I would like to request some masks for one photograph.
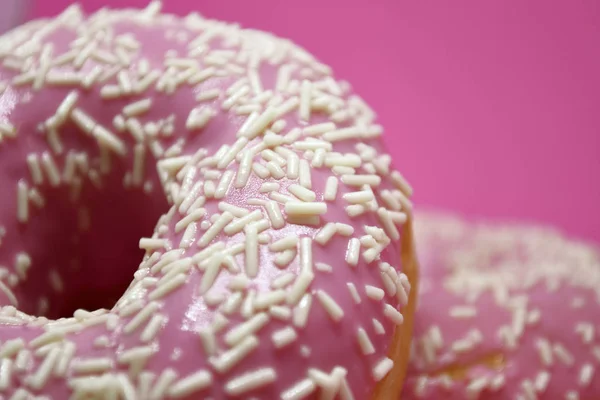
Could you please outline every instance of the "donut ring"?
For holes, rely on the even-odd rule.
[[[413,353],[402,399],[549,399],[590,400],[600,398],[600,376],[597,371],[600,360],[600,339],[598,335],[600,310],[600,256],[598,249],[566,238],[552,229],[520,224],[504,224],[466,221],[449,215],[421,213],[416,215],[415,230],[421,264],[420,294],[416,311]]]
[[[391,157],[384,152],[374,114],[346,83],[334,81],[329,68],[290,42],[191,14],[184,18],[161,14],[159,1],[142,10],[102,10],[87,18],[74,6],[55,19],[30,23],[0,38],[0,225],[2,229],[0,254],[0,397],[13,399],[44,398],[160,399],[165,398],[340,399],[393,398],[399,393],[408,356],[412,308],[409,291],[417,278],[409,216],[411,188],[399,173],[391,169]]]

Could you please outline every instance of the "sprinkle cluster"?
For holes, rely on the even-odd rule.
[[[208,398],[366,398],[377,383],[385,378],[399,360],[387,358],[395,328],[403,324],[402,308],[407,305],[411,284],[399,265],[402,230],[411,206],[411,187],[391,165],[391,157],[383,152],[373,111],[343,83],[333,79],[329,68],[295,45],[264,33],[244,30],[192,14],[182,19],[161,13],[158,1],[143,10],[101,11],[87,19],[74,6],[52,21],[34,22],[0,38],[0,151],[11,152],[11,170],[23,171],[16,182],[7,174],[0,177],[12,200],[0,215],[3,237],[27,230],[52,207],[48,193],[60,193],[60,201],[73,205],[80,233],[94,230],[93,198],[117,181],[125,195],[133,192],[165,197],[170,207],[158,220],[153,234],[138,241],[146,254],[129,287],[111,310],[77,310],[72,317],[52,320],[19,312],[21,282],[44,275],[50,288],[60,295],[64,290],[65,269],[50,269],[26,249],[1,245],[0,289],[8,304],[0,308],[0,393],[18,399],[32,396],[115,399]],[[39,315],[49,308],[49,298],[40,298]],[[34,133],[24,129],[35,115]]]
[[[413,342],[413,354],[403,398],[532,399],[592,399],[600,396],[600,379],[596,371],[600,362],[599,312],[600,294],[600,259],[597,249],[565,238],[552,230],[531,226],[470,222],[446,215],[422,214],[416,216],[416,235],[421,263],[421,291],[415,321],[415,338]]]

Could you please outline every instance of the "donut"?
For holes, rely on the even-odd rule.
[[[88,17],[75,5],[54,19],[29,22],[0,38],[0,399],[41,399],[387,399],[399,396],[408,359],[417,268],[411,230],[411,186],[392,166],[390,155],[385,152],[375,114],[347,83],[333,78],[330,68],[287,40],[192,14],[182,17],[162,13],[159,1],[144,9],[102,10]]]
[[[402,399],[540,399],[592,400],[600,398],[600,338],[598,334],[600,310],[600,255],[598,248],[566,237],[554,229],[533,224],[492,221],[468,220],[449,214],[426,212],[415,215],[415,235],[421,267],[421,274],[411,357]]]

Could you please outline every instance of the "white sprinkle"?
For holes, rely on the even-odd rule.
[[[30,386],[35,389],[39,390],[43,388],[50,377],[57,361],[59,357],[61,351],[60,347],[53,347],[45,358],[39,366],[35,374],[28,376],[27,380]]]
[[[165,319],[162,315],[158,314],[153,316],[146,326],[142,332],[140,336],[140,340],[145,343],[151,342],[156,336],[159,332],[162,327]]]
[[[574,362],[574,358],[572,354],[562,345],[560,343],[556,343],[551,347],[553,347],[553,351],[557,358],[566,365],[572,365]]]
[[[363,191],[352,192],[344,194],[343,197],[346,201],[352,204],[363,204],[368,202],[374,200],[373,192],[369,190],[361,190]]]
[[[370,175],[342,175],[341,179],[343,183],[344,183],[350,186],[357,186],[361,187],[365,185],[378,186],[381,182],[381,178],[377,175],[372,174]]]
[[[228,170],[223,173],[222,177],[217,186],[214,195],[215,199],[221,199],[225,197],[229,189],[229,187],[234,175],[234,171],[230,170]]]
[[[345,140],[352,139],[356,139],[361,137],[363,128],[356,126],[350,126],[352,127],[343,128],[328,132],[323,134],[323,139],[332,142]]]
[[[241,342],[246,337],[257,332],[268,323],[270,318],[264,311],[255,315],[248,320],[238,325],[226,333],[225,338],[225,342],[230,346],[234,345]]]
[[[277,108],[275,117],[276,119],[281,117],[289,113],[299,106],[300,101],[298,97],[294,96],[295,97],[291,97],[284,102]]]
[[[58,273],[55,269],[51,269],[53,270],[50,270],[49,275],[50,285],[54,291],[58,293],[62,293],[64,290],[64,285],[62,279]]]
[[[242,302],[240,313],[243,318],[247,319],[251,317],[255,313],[254,306],[254,300],[256,296],[256,290],[252,289],[250,289],[243,303]]]
[[[287,303],[290,305],[295,305],[306,293],[308,288],[312,282],[314,278],[314,274],[310,271],[302,270],[298,276],[291,289],[288,293]]]
[[[392,194],[389,190],[382,190],[380,194],[380,196],[383,201],[387,207],[389,209],[393,210],[398,211],[402,208],[401,204]]]
[[[214,239],[219,235],[226,225],[233,220],[234,217],[232,213],[227,210],[220,215],[210,228],[209,228],[198,242],[198,247],[205,247]]]
[[[208,89],[200,92],[196,97],[196,101],[200,102],[213,100],[217,98],[221,95],[221,90],[218,88],[214,88],[212,89]]]
[[[300,101],[299,114],[301,119],[305,121],[310,121],[311,101],[312,89],[312,85],[311,81],[307,80],[303,80],[302,83],[300,97]]]
[[[281,400],[301,400],[306,398],[310,396],[317,388],[313,380],[309,378],[305,378],[292,386],[281,393]]]
[[[166,248],[167,244],[167,243],[166,239],[154,238],[141,238],[139,241],[139,248],[148,251],[153,250],[162,249]]]
[[[265,208],[267,212],[267,215],[271,223],[271,226],[275,229],[282,229],[285,225],[285,220],[282,214],[278,204],[274,201],[269,201],[265,203]]]
[[[281,289],[272,291],[258,294],[254,300],[254,308],[260,310],[265,309],[283,302],[286,298],[286,292]]]
[[[206,263],[205,271],[200,284],[199,291],[200,294],[204,294],[211,289],[220,272],[225,260],[225,255],[222,253],[215,253],[207,260],[203,262]]]
[[[156,289],[149,293],[148,298],[151,300],[156,300],[165,296],[173,292],[179,287],[184,284],[187,279],[186,274],[180,273],[173,278],[168,281],[164,282],[161,286],[157,287]]]
[[[262,114],[255,118],[248,127],[245,131],[244,136],[250,139],[254,138],[259,135],[263,133],[266,128],[277,118],[277,110],[273,107],[268,107]],[[240,128],[240,132],[242,131]]]
[[[357,266],[359,259],[360,252],[360,248],[361,244],[359,238],[351,238],[348,243],[348,245],[345,257],[347,263],[352,266]]]
[[[186,129],[193,131],[203,129],[214,116],[216,116],[216,112],[209,108],[204,107],[200,109],[196,108],[191,111],[186,121]]]
[[[311,180],[311,169],[310,165],[307,160],[303,159],[300,160],[299,169],[299,184],[308,189],[311,189],[312,185]]]
[[[286,171],[288,180],[289,179],[297,179],[299,175],[299,168],[300,160],[297,154],[296,153],[292,153],[288,155],[287,160],[287,171]]]
[[[300,328],[304,328],[306,325],[312,303],[312,295],[309,293],[305,293],[300,301],[293,311],[293,321],[294,325]]]
[[[42,184],[44,179],[38,156],[34,153],[30,153],[27,157],[27,162],[33,182],[34,184],[38,185]]]
[[[225,386],[225,392],[229,395],[234,396],[238,396],[253,390],[263,387],[272,383],[277,379],[277,374],[273,368],[259,368],[252,371],[236,377],[228,381]]]
[[[279,183],[273,182],[266,182],[261,185],[260,190],[259,188],[260,193],[266,193],[279,190],[280,186]]]
[[[29,209],[28,190],[28,186],[24,180],[19,180],[17,187],[17,218],[19,222],[24,223],[28,222],[29,218]]]
[[[274,332],[271,337],[273,343],[276,349],[280,349],[294,342],[297,338],[297,333],[292,327],[288,326],[288,327],[283,328]]]
[[[308,126],[303,129],[303,133],[308,136],[316,136],[332,131],[336,129],[336,127],[335,123],[331,122],[325,122],[327,123],[322,123],[309,126]]]
[[[330,317],[333,321],[338,322],[343,318],[344,312],[342,308],[335,301],[332,297],[323,290],[317,290],[316,295],[321,304],[324,308]]]
[[[348,206],[345,208],[347,213],[350,217],[356,217],[362,214],[366,211],[366,209],[363,205],[359,204],[355,204]]]
[[[161,374],[157,380],[150,394],[150,399],[155,400],[163,399],[165,396],[168,389],[173,383],[177,378],[177,373],[171,368],[166,368]]]
[[[580,399],[579,394],[577,391],[573,390],[568,390],[565,396],[565,400],[578,400]]]
[[[259,346],[260,342],[255,335],[250,335],[242,340],[242,341],[229,350],[223,353],[217,358],[211,358],[210,362],[218,373],[225,373],[238,364]]]
[[[208,328],[201,328],[198,333],[205,353],[209,356],[214,355],[217,351],[217,344],[215,335],[212,329]]]
[[[580,370],[578,380],[580,386],[585,388],[589,386],[592,380],[595,371],[593,365],[589,363],[585,363]]]
[[[549,372],[545,371],[540,371],[536,377],[534,384],[536,392],[541,393],[545,392],[550,381],[551,376]]]
[[[369,285],[365,285],[365,290],[367,297],[375,301],[380,301],[384,298],[385,294],[384,290],[380,288],[373,286]]]
[[[267,179],[270,175],[270,171],[263,165],[255,161],[252,165],[252,169],[255,173],[258,176],[262,179]]]
[[[335,223],[329,222],[316,234],[315,239],[316,242],[322,245],[326,245],[333,236],[337,231]]]
[[[319,262],[318,261],[315,265],[315,269],[321,272],[330,273],[334,272],[333,271],[333,267],[330,265],[325,263]]]
[[[327,213],[327,204],[322,202],[309,202],[290,201],[285,204],[285,210],[288,215],[293,216],[302,216],[321,215]]]
[[[258,232],[255,225],[251,224],[253,225],[248,225],[245,229],[245,252],[246,272],[249,277],[254,277],[258,274],[259,262],[259,253]]]
[[[254,123],[257,119],[260,113],[256,112],[252,112],[246,119],[238,131],[237,136],[247,136],[247,133],[249,129]]]
[[[154,354],[156,350],[150,346],[139,346],[130,348],[120,353],[117,357],[119,364],[128,364],[137,363],[145,361]]]
[[[113,367],[113,362],[110,358],[106,357],[99,358],[77,359],[72,361],[71,366],[74,373],[84,374],[86,375],[91,374],[95,374],[105,372]]]
[[[357,331],[357,340],[363,354],[366,355],[370,355],[375,353],[375,349],[373,344],[370,339],[366,331],[361,327],[359,327]]]
[[[551,346],[547,339],[539,339],[535,344],[539,354],[541,362],[544,366],[548,367],[553,365],[553,354]]]
[[[54,375],[57,377],[61,377],[65,376],[68,367],[71,363],[71,361],[76,351],[76,345],[74,342],[68,341],[64,346],[61,352],[60,357],[54,370]]]
[[[399,190],[404,194],[409,197],[413,195],[413,190],[409,183],[406,180],[398,171],[393,171],[390,175],[390,177],[392,181]]]
[[[249,151],[244,151],[241,161],[238,168],[235,184],[235,187],[240,188],[244,187],[247,183],[250,176],[252,169],[252,162],[254,154]]]
[[[273,252],[278,252],[290,249],[296,248],[296,247],[298,243],[298,237],[296,236],[287,236],[275,242],[274,242],[269,246],[270,250],[275,251]]]
[[[230,213],[235,217],[238,218],[242,218],[248,215],[250,212],[248,209],[241,207],[236,206],[232,204],[224,202],[220,202],[218,206],[218,207],[221,212],[225,212],[226,211]]]
[[[123,114],[127,117],[131,117],[146,113],[150,109],[152,105],[152,98],[147,98],[129,104],[123,108]]]
[[[309,237],[302,237],[300,240],[300,269],[301,273],[304,272],[312,272],[313,265],[312,250],[312,239]]]
[[[292,310],[289,307],[285,306],[272,306],[269,310],[270,313],[273,317],[282,321],[287,321],[291,318],[292,314]]]
[[[78,108],[74,108],[71,113],[70,116],[73,122],[83,131],[88,134],[91,134],[93,130],[96,125],[96,121],[90,116],[82,110]]]
[[[385,329],[382,323],[378,320],[374,318],[373,317],[372,321],[374,328],[375,332],[379,335],[381,335],[385,334]]]
[[[297,251],[294,249],[287,249],[289,250],[285,250],[280,253],[275,257],[274,262],[279,268],[283,268],[287,266],[293,261],[297,254]]]
[[[176,223],[175,228],[175,232],[178,233],[185,229],[188,225],[201,219],[206,215],[206,210],[203,208],[198,208],[193,211]]]
[[[377,212],[380,220],[385,230],[388,234],[392,240],[396,240],[396,241],[400,239],[400,234],[393,221],[391,218],[390,214],[386,208],[380,207]]]
[[[44,168],[47,175],[50,183],[52,187],[57,187],[60,183],[61,177],[57,166],[51,154],[44,152],[41,158],[42,167]]]
[[[298,198],[299,199],[305,202],[314,202],[316,199],[316,193],[311,190],[297,184],[293,184],[288,187],[288,191]]]
[[[126,147],[122,140],[109,131],[105,128],[100,125],[96,125],[92,130],[92,134],[101,144],[106,146],[119,155],[124,156],[127,152]]]
[[[25,347],[25,341],[21,338],[17,338],[15,339],[10,339],[4,342],[4,344],[0,348],[0,359],[9,358],[16,354]]]
[[[8,358],[3,358],[0,362],[0,392],[6,391],[11,383],[11,379],[13,366],[13,361]]]
[[[360,304],[361,303],[361,299],[357,289],[353,282],[347,282],[347,286],[353,300],[356,304]]]
[[[372,371],[373,378],[377,381],[381,381],[394,367],[394,361],[386,357],[382,358],[375,366]]]
[[[481,377],[474,379],[467,385],[465,389],[467,393],[468,399],[475,399],[479,398],[480,394],[488,385],[489,381],[487,377]]]
[[[223,110],[228,110],[239,102],[243,98],[248,95],[250,91],[250,87],[246,85],[240,87],[233,93],[227,98],[223,101],[221,106]]]
[[[351,225],[343,223],[335,223],[337,233],[343,236],[349,237],[350,236],[354,233],[354,227]]]
[[[279,67],[276,80],[275,89],[277,92],[281,92],[285,91],[289,83],[290,78],[292,73],[296,66],[292,64],[285,64]]]
[[[153,315],[157,312],[160,306],[157,302],[150,302],[140,311],[136,315],[124,328],[123,331],[127,334],[131,333],[137,329]]]
[[[462,319],[466,319],[475,317],[477,314],[477,310],[475,307],[471,306],[455,306],[450,309],[449,315],[453,318]]]
[[[216,71],[217,70],[213,67],[209,67],[207,68],[197,72],[193,75],[188,78],[188,83],[192,85],[195,85],[204,81],[210,78],[215,75]]]
[[[248,139],[244,137],[237,139],[224,156],[218,161],[217,166],[220,169],[226,168],[244,148],[248,143]]]
[[[335,201],[337,195],[338,185],[338,180],[335,176],[331,176],[327,178],[327,179],[324,192],[324,200],[329,201]]]
[[[395,308],[389,304],[384,305],[384,315],[391,321],[395,324],[398,325],[402,325],[404,321],[403,315]]]
[[[194,393],[209,388],[213,382],[210,372],[203,370],[199,370],[179,380],[171,385],[168,392],[170,398],[180,398],[189,396]]]

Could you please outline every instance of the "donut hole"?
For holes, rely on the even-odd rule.
[[[81,200],[75,203],[68,200],[70,195],[63,189],[46,190],[47,204],[32,226],[33,234],[27,236],[30,242],[32,265],[25,280],[19,284],[15,293],[19,301],[19,309],[31,315],[44,316],[51,319],[73,316],[73,312],[78,309],[93,310],[112,307],[129,286],[144,254],[138,245],[140,237],[152,235],[155,224],[168,207],[165,197],[155,183],[153,193],[145,193],[142,188],[125,189],[120,174],[116,173],[114,179],[108,180],[100,190],[89,185],[82,193]]]

